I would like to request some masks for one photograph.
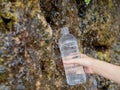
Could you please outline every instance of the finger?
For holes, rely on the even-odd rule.
[[[69,55],[80,55],[80,53],[76,52],[72,53]]]
[[[80,53],[72,53],[69,55],[78,55],[79,57],[79,54],[81,58],[87,57],[85,56],[87,55]]]
[[[92,74],[94,73],[92,69],[88,67],[84,67],[84,69],[85,73]]]
[[[63,63],[66,64],[79,64],[79,61],[75,59],[70,59],[72,60],[63,60]]]
[[[71,53],[71,54],[65,57],[62,58],[64,59],[74,59],[80,57],[80,54],[76,53]]]
[[[81,53],[82,54],[78,53],[71,53],[71,54],[63,58],[64,59],[72,59],[74,55],[75,56],[80,56],[80,58],[83,58],[88,57],[86,55]]]
[[[85,73],[90,74],[90,72],[88,68],[86,67],[84,67],[84,69]]]
[[[65,60],[72,59],[72,57],[74,56],[70,55],[62,58]]]
[[[80,56],[82,58],[88,57],[86,55],[81,53]]]

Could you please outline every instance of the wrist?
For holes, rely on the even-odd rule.
[[[96,65],[98,65],[99,60],[91,58],[93,59],[91,60],[90,61],[91,65],[90,63],[91,66],[90,66],[92,70],[92,73],[96,74],[97,73],[96,70]]]

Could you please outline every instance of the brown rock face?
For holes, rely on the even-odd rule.
[[[114,24],[115,17],[112,16],[115,10],[114,3],[117,5],[114,1],[110,0],[92,0],[89,5],[85,4],[84,0],[26,0],[0,0],[0,90],[58,90],[92,90],[93,87],[98,88],[105,88],[109,90],[113,90],[112,88],[119,90],[117,85],[103,78],[97,76],[93,77],[88,76],[88,80],[86,84],[82,85],[70,86],[66,84],[66,80],[63,66],[60,54],[57,43],[60,36],[60,28],[66,26],[70,29],[70,33],[74,35],[78,39],[78,43],[80,51],[90,55],[96,58],[107,61],[112,62],[110,58],[112,50],[110,47],[116,39],[116,35],[118,35],[119,28],[116,23]],[[113,48],[119,56],[119,49]],[[98,85],[92,83],[97,80]],[[119,47],[117,43],[115,45],[115,47]],[[118,61],[115,59],[116,63]]]

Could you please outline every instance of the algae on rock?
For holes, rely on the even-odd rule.
[[[52,32],[52,30],[48,23],[46,21],[44,17],[41,12],[38,0],[30,1],[25,0],[23,1],[18,0],[16,1],[1,1],[0,6],[2,8],[0,11],[0,33],[2,36],[0,37],[0,41],[2,44],[0,45],[0,49],[2,52],[1,56],[0,54],[1,61],[3,58],[3,64],[6,65],[6,77],[3,73],[1,77],[3,77],[4,76],[5,80],[2,79],[1,83],[8,83],[6,84],[12,88],[10,89],[15,89],[18,84],[19,83],[13,84],[13,83],[17,82],[20,78],[23,82],[24,87],[25,85],[25,90],[34,90],[32,89],[40,90],[41,87],[45,90],[47,90],[44,88],[53,87],[52,82],[50,86],[48,83],[54,81],[52,80],[54,75],[54,69],[53,55],[51,49]],[[44,87],[47,86],[49,87]]]
[[[0,6],[1,10],[0,11],[0,65],[5,65],[5,72],[0,74],[0,86],[8,86],[11,90],[18,89],[18,86],[26,90],[62,90],[60,89],[68,90],[66,89],[73,90],[85,90],[89,88],[88,83],[82,85],[78,85],[70,87],[66,83],[63,66],[61,61],[60,54],[57,43],[58,39],[60,36],[60,28],[64,26],[69,27],[70,31],[78,40],[79,47],[80,51],[90,55],[96,58],[110,62],[111,62],[110,55],[111,57],[111,50],[110,48],[116,38],[115,33],[111,29],[113,22],[112,10],[114,10],[114,5],[112,4],[112,0],[106,1],[108,0],[95,1],[97,0],[91,0],[90,4],[86,7],[84,0],[79,2],[79,0],[33,0],[35,1],[29,0],[0,0]],[[102,87],[112,88],[113,84],[109,83],[109,81],[103,78],[99,78],[97,75],[98,87],[104,88]]]

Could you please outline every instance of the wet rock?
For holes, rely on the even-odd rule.
[[[1,65],[0,66],[0,74],[4,73],[6,69],[5,66]]]
[[[17,84],[16,90],[25,90],[25,86],[21,84],[19,84],[18,86]]]
[[[0,36],[1,34],[0,41],[0,51],[2,51],[1,55],[0,56],[0,64],[5,64],[9,72],[6,73],[8,74],[0,74],[0,83],[3,82],[9,82],[9,83],[13,89],[15,86],[13,85],[17,80],[22,78],[23,81],[27,81],[25,83],[25,85],[30,86],[31,86],[29,90],[32,90],[36,88],[34,84],[35,84],[36,80],[40,80],[40,82],[43,77],[42,78],[42,73],[41,66],[45,64],[46,65],[45,68],[46,68],[44,72],[46,72],[47,73],[45,78],[48,79],[44,82],[46,82],[52,78],[53,77],[54,65],[51,52],[51,45],[49,41],[52,37],[52,30],[48,23],[46,21],[40,9],[39,2],[38,0],[37,0],[33,2],[31,1],[28,2],[24,1],[0,1],[0,8],[1,6],[0,15]],[[23,84],[18,84],[18,89],[24,89],[24,85]],[[12,80],[12,81],[7,80],[6,78],[9,78],[9,75]],[[3,68],[1,68],[0,72],[3,72]],[[43,62],[46,61],[46,63],[41,63],[42,61],[43,59]],[[45,42],[43,45],[42,42]],[[49,58],[46,57],[49,56]],[[46,83],[43,84],[46,85]],[[28,86],[27,89],[29,88]],[[32,87],[31,85],[32,83]]]
[[[97,82],[95,76],[91,75],[87,75],[87,86],[89,90],[97,90],[97,85],[98,87]]]
[[[16,89],[37,90],[65,90],[69,89],[70,90],[85,90],[90,89],[85,85],[78,85],[70,87],[66,83],[65,75],[63,65],[61,59],[60,53],[57,45],[57,41],[60,36],[60,28],[64,26],[68,26],[72,34],[77,37],[80,51],[91,55],[95,57],[109,62],[111,61],[110,56],[110,47],[115,39],[114,35],[114,31],[118,30],[111,30],[113,20],[110,12],[112,7],[111,2],[112,0],[107,1],[107,0],[93,0],[87,8],[84,2],[79,0],[39,0],[30,1],[24,0],[0,0],[0,9],[1,7],[0,14],[0,64],[5,66],[9,72],[4,73],[0,74],[0,83],[7,83],[12,89]],[[99,78],[97,80],[97,86],[101,88],[105,87],[107,89],[109,85],[114,85],[107,80]],[[118,55],[120,54],[116,54],[117,55],[116,62],[117,64],[119,59]],[[3,69],[0,70],[3,72]],[[116,47],[120,45],[114,46]]]
[[[78,16],[82,18],[85,18],[86,14],[87,7],[84,0],[78,1],[80,0],[76,0],[78,11]]]
[[[11,90],[10,87],[3,84],[0,84],[0,90]]]
[[[3,53],[0,49],[0,57]]]
[[[23,84],[22,80],[20,79],[17,81],[18,83],[17,87],[16,85],[16,90],[25,90],[25,86]]]

